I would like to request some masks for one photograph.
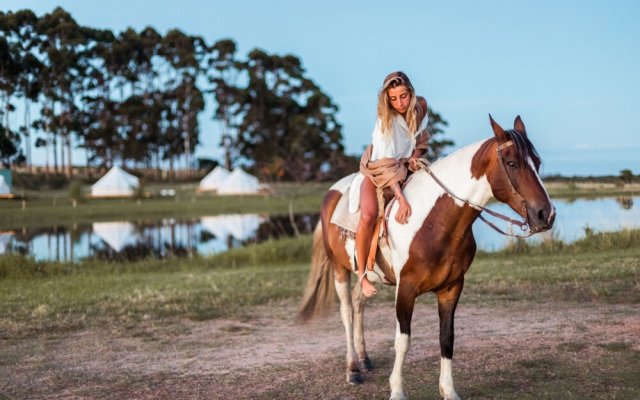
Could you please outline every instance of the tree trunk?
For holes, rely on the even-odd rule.
[[[9,109],[10,107],[10,96],[7,94],[5,94],[4,99],[5,99],[4,103],[5,115],[5,134],[6,138],[10,138],[10,125],[9,127],[10,121],[9,117],[10,113]],[[12,167],[12,161],[9,166]],[[2,167],[1,163],[0,167]]]
[[[72,138],[71,133],[67,127],[64,128],[65,143],[67,150],[67,161],[66,174],[67,178],[71,178],[73,173],[72,168]],[[71,115],[70,115],[72,107],[68,103],[66,111],[63,115],[64,115],[66,120],[65,123],[69,122]]]
[[[67,156],[68,160],[67,165],[67,174],[66,174],[68,178],[71,178],[73,174],[72,163],[72,148],[71,141],[72,143],[71,137],[68,133],[66,138],[67,146]]]
[[[60,138],[59,144],[60,158],[59,172],[64,174],[65,170],[65,145],[66,139],[64,133],[63,133]]]
[[[32,171],[31,143],[30,124],[31,126],[30,111],[30,103],[29,99],[25,95],[25,107],[24,120],[25,132],[24,130],[25,136],[25,152],[27,168],[28,172],[32,174]]]
[[[57,175],[58,171],[58,155],[57,150],[58,152],[57,139],[57,135],[55,131],[51,131],[52,138],[53,156],[54,158],[53,162],[54,162],[53,170]],[[56,102],[52,101],[52,113],[51,117],[52,119],[54,114],[55,116],[55,103]]]
[[[232,168],[231,153],[231,138],[228,132],[228,127],[227,122],[226,111],[224,111],[223,121],[223,125],[222,142],[224,148],[225,154],[225,168],[230,172]]]
[[[300,233],[295,222],[294,214],[293,209],[294,198],[290,198],[288,207],[289,211],[289,220],[292,227],[295,235],[297,236],[295,237],[300,237]]]
[[[84,175],[86,179],[86,177],[92,178],[91,177],[91,173],[89,157],[89,152],[88,148],[85,148],[86,166],[86,171]]]
[[[57,141],[57,135],[53,132],[50,133],[51,137],[51,145],[53,157],[53,161],[52,170],[54,174],[58,174],[58,157],[57,148],[58,150]]]
[[[48,175],[50,172],[49,155],[50,133],[50,129],[49,118],[45,118],[45,170]],[[44,108],[46,109],[46,105]]]

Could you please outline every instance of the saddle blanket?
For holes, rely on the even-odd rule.
[[[340,227],[342,231],[355,235],[360,218],[361,213],[359,209],[356,213],[349,213],[349,191],[347,186],[347,190],[343,192],[333,213],[330,222]]]
[[[349,201],[350,187],[352,178],[345,182],[346,178],[337,183],[332,189],[340,191],[342,194],[330,219],[330,223],[337,225],[341,230],[344,233],[351,237],[354,237],[357,229],[361,214],[360,209],[355,213],[351,213],[349,210]],[[391,207],[393,202],[390,202],[385,205],[385,215],[388,215],[389,207]],[[380,229],[379,237],[383,237],[385,233],[383,229]]]

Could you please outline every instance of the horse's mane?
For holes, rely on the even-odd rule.
[[[479,171],[484,170],[482,165],[489,162],[492,154],[496,153],[492,150],[497,139],[493,137],[468,144],[434,161],[430,166],[431,171],[437,176],[442,183],[459,195],[465,195],[467,185],[462,183],[472,178],[479,179],[481,176],[472,176],[474,170]],[[522,163],[526,163],[527,156],[531,157],[536,169],[539,169],[541,162],[539,155],[533,144],[526,135],[514,130],[509,130],[504,133],[513,141],[517,156]],[[426,184],[428,188],[436,186],[440,190],[440,185],[431,179],[427,179],[428,173],[422,169],[413,174],[414,178],[408,180],[407,187]]]
[[[521,159],[519,160],[524,162],[526,153],[530,155],[534,163],[537,170],[538,170],[541,163],[541,159],[537,150],[533,144],[529,139],[527,135],[522,134],[515,129],[513,130],[504,131],[516,145],[518,156]]]

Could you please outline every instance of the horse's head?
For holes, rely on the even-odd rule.
[[[495,135],[495,147],[486,172],[494,197],[498,200],[507,204],[525,219],[532,232],[541,232],[551,228],[555,219],[555,209],[541,180],[538,173],[541,162],[540,157],[528,137],[524,124],[519,116],[516,117],[513,130],[505,130],[490,117],[490,121]]]

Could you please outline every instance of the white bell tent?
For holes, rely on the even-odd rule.
[[[115,166],[95,183],[91,188],[91,197],[132,197],[139,186],[139,179],[123,170],[119,166]]]
[[[11,190],[9,186],[4,177],[5,176],[0,175],[0,196],[7,196],[11,195]]]
[[[220,166],[218,166],[215,168],[201,180],[197,190],[201,191],[217,191],[229,176],[231,172]]]
[[[237,168],[232,172],[231,172],[218,189],[218,194],[223,195],[259,194],[262,188],[257,178],[245,172],[241,168]]]

